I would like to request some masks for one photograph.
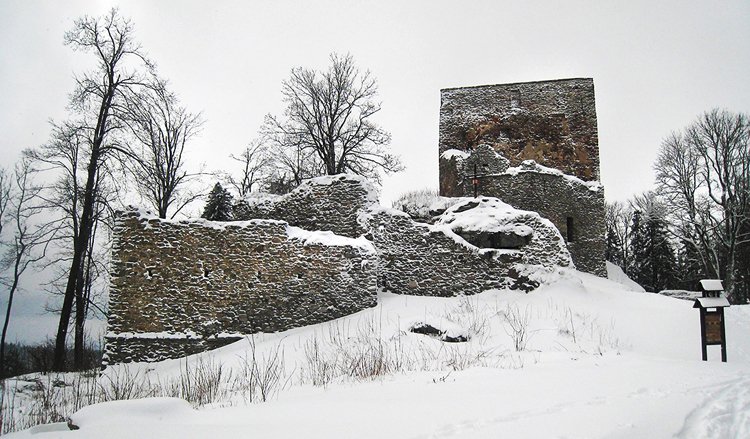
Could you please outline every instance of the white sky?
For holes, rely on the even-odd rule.
[[[44,1],[0,0],[0,165],[11,166],[23,148],[37,146],[49,139],[49,120],[65,119],[67,98],[73,87],[73,74],[82,70],[86,59],[61,43],[74,19],[85,14],[99,16],[118,3],[123,14],[135,21],[136,37],[191,111],[202,111],[207,122],[200,137],[191,145],[192,165],[204,162],[209,169],[233,170],[228,154],[238,153],[256,134],[265,114],[281,112],[280,84],[294,66],[325,68],[330,51],[351,52],[359,66],[371,70],[378,80],[383,109],[376,120],[392,134],[392,149],[401,155],[407,171],[385,179],[382,199],[384,205],[404,191],[437,186],[437,149],[440,88],[576,77],[593,77],[596,91],[602,178],[608,200],[623,199],[653,186],[652,164],[661,139],[691,122],[699,113],[714,107],[750,112],[750,2],[746,1],[474,1],[211,1]]]

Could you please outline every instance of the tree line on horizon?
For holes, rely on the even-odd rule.
[[[52,371],[79,370],[90,366],[90,350],[85,330],[87,317],[107,315],[105,296],[109,278],[109,260],[115,212],[135,196],[155,210],[160,218],[175,218],[190,204],[207,196],[206,178],[214,177],[234,189],[240,198],[259,190],[282,193],[290,191],[308,177],[345,172],[356,173],[380,183],[381,173],[397,172],[403,168],[398,157],[389,152],[390,134],[371,119],[382,108],[377,99],[377,84],[370,72],[358,69],[351,55],[330,55],[331,66],[325,71],[296,67],[282,84],[282,99],[287,106],[282,116],[267,115],[258,138],[233,158],[240,166],[236,175],[202,170],[189,171],[189,142],[197,136],[205,122],[202,114],[187,110],[135,38],[133,23],[114,9],[100,17],[79,17],[63,38],[66,45],[91,56],[96,62],[93,70],[77,74],[69,105],[69,118],[52,124],[50,140],[42,146],[25,150],[13,169],[0,169],[0,283],[8,299],[0,344],[0,375],[6,376],[6,337],[11,320],[13,301],[22,284],[21,278],[30,268],[49,274],[50,280],[42,286],[55,297],[49,310],[60,317],[49,367]],[[68,352],[72,340],[72,356]]]

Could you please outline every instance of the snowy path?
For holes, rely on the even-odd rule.
[[[692,412],[687,417],[685,423],[677,437],[684,438],[750,438],[750,377],[742,377],[725,384],[709,394],[707,398]]]

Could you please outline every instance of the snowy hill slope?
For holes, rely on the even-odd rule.
[[[70,418],[80,429],[71,433],[64,424],[43,425],[10,437],[133,438],[137,437],[184,438],[264,437],[283,438],[373,438],[510,437],[735,438],[750,436],[750,307],[733,307],[727,310],[728,363],[720,363],[718,349],[709,349],[710,362],[701,362],[698,316],[691,302],[629,290],[617,283],[569,270],[560,270],[554,281],[529,294],[506,291],[488,291],[471,297],[435,298],[381,294],[378,307],[328,323],[272,334],[262,334],[220,349],[180,360],[108,368],[100,381],[106,384],[134,376],[162,386],[150,395],[170,395],[167,390],[191,377],[196,385],[201,374],[185,374],[192,367],[208,372],[221,368],[222,377],[209,404],[189,403],[173,397],[103,403],[83,408]],[[436,336],[412,333],[409,328],[428,324],[446,336],[469,338],[465,343],[446,343]]]
[[[645,292],[645,290],[637,283],[628,277],[620,267],[607,261],[606,263],[607,275],[608,279],[615,282],[619,283],[629,290],[637,292]]]

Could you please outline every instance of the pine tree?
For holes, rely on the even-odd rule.
[[[676,280],[675,268],[676,260],[668,235],[664,220],[654,215],[646,217],[639,210],[634,213],[630,246],[632,250],[633,260],[632,268],[629,273],[630,277],[648,291],[657,292],[661,290],[675,286]]]
[[[214,221],[231,221],[233,218],[232,208],[233,202],[233,198],[231,194],[218,183],[216,184],[210,193],[209,193],[202,217],[203,218]]]
[[[633,215],[631,231],[629,244],[631,257],[631,262],[627,273],[630,278],[645,288],[646,279],[644,274],[646,270],[645,267],[649,256],[648,251],[649,247],[647,241],[647,235],[641,220],[642,215],[640,211],[636,210]]]
[[[653,291],[657,292],[669,288],[674,288],[676,281],[676,275],[675,271],[676,261],[675,255],[671,244],[669,238],[666,225],[663,219],[655,217],[651,217],[647,222],[647,226],[652,248],[651,252],[650,273]]]
[[[607,230],[606,239],[605,259],[611,263],[617,265],[622,268],[625,269],[625,264],[622,246],[620,239],[613,229]]]

